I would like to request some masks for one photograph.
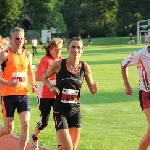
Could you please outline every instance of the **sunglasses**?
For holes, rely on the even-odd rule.
[[[15,40],[24,40],[24,38],[15,38]]]

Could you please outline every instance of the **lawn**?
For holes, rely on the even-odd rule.
[[[136,67],[129,68],[129,78],[131,85],[133,89],[133,96],[126,96],[124,93],[124,87],[120,71],[120,65],[121,61],[134,51],[141,49],[145,45],[135,45],[137,44],[129,45],[127,44],[129,38],[121,40],[127,43],[117,43],[120,45],[116,45],[112,44],[117,42],[114,38],[110,43],[109,39],[93,39],[93,46],[85,46],[85,49],[81,59],[87,62],[91,67],[92,72],[94,81],[99,83],[99,91],[95,96],[91,95],[84,81],[81,96],[81,109],[83,118],[81,134],[81,138],[78,146],[78,150],[133,150],[137,149],[140,140],[146,130],[147,124],[146,119],[140,108],[138,98],[138,77]],[[40,144],[48,148],[56,148],[54,124],[52,120],[52,113],[51,115],[48,127],[44,129],[39,138],[40,140]],[[31,113],[30,130],[30,134],[33,132],[37,122],[40,120],[39,115],[37,107],[36,99],[36,95],[30,92],[31,104]],[[38,48],[39,56],[35,56],[33,59],[33,64],[37,66],[39,62],[41,57],[45,55],[44,51]],[[15,129],[14,133],[18,135],[20,128],[19,122],[17,114],[15,114]],[[62,51],[62,55],[65,57],[69,56],[65,46]],[[31,52],[31,45],[27,45],[27,49]],[[0,125],[2,122],[2,116],[0,116]],[[98,44],[99,42],[104,40],[103,44]],[[35,67],[34,71],[37,69]],[[108,45],[105,44],[108,42]]]

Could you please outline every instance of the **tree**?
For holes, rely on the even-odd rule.
[[[63,0],[35,0],[37,1],[32,0],[28,0],[26,4],[26,13],[29,14],[30,18],[31,18],[32,28],[36,30],[41,30],[43,28],[48,28],[48,29],[52,26],[58,30],[58,31],[62,32],[66,31],[66,26],[64,22],[63,18],[60,12],[59,12],[61,7],[63,4]]]
[[[138,0],[131,0],[127,2],[122,0],[118,0],[119,4],[119,6],[117,14],[118,27],[118,31],[119,30],[121,35],[124,36],[125,34],[123,33],[126,28],[127,35],[128,34],[131,32],[134,34],[136,34],[137,26],[137,22],[141,20],[146,20],[150,18],[149,11],[150,7],[149,2],[148,0],[142,0],[144,1]]]
[[[9,33],[12,28],[16,26],[20,26],[21,21],[20,17],[21,19],[21,14],[23,3],[23,1],[21,0],[0,0],[0,11],[1,9],[0,14],[0,34],[3,36],[9,36]]]
[[[80,19],[79,18],[81,14],[81,9],[80,5],[82,4],[82,0],[75,0],[77,1],[71,0],[65,0],[65,2],[63,6],[62,7],[61,12],[65,21],[66,25],[67,23],[67,28],[68,32],[70,35],[71,36],[76,36],[81,33],[85,31],[81,31],[84,30],[84,27],[83,29],[80,27],[81,25]]]
[[[68,31],[73,34],[78,34],[90,33],[90,34],[96,31],[105,30],[106,30],[107,35],[110,31],[114,31],[116,26],[116,13],[118,9],[118,4],[117,0],[106,0],[108,1],[102,0],[104,1],[96,0],[75,0],[77,1],[71,0],[69,1],[65,0],[65,3],[63,7],[62,6],[62,11],[64,19],[67,25]]]

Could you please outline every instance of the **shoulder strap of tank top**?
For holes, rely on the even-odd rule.
[[[66,59],[62,59],[61,64],[61,68],[64,66],[66,66]]]
[[[79,62],[82,64],[81,69],[82,72],[83,70],[85,74],[84,62],[82,61]]]

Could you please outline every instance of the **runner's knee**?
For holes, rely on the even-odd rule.
[[[36,125],[38,126],[36,127],[40,130],[43,130],[48,124],[48,122],[42,122],[41,126]]]
[[[24,131],[28,131],[29,127],[29,122],[28,121],[24,121],[22,124],[22,128]]]
[[[48,124],[49,118],[49,116],[45,117],[43,117],[41,121],[37,123],[37,127],[39,130],[43,130]]]

